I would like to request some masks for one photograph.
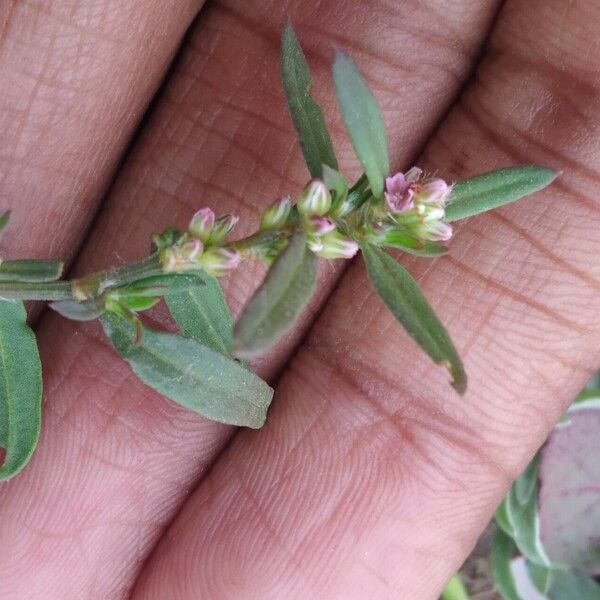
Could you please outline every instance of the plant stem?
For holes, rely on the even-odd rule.
[[[140,261],[120,267],[100,272],[93,276],[100,279],[100,293],[111,287],[118,287],[149,277],[163,274],[158,252],[154,253]]]
[[[70,281],[45,282],[4,282],[0,281],[0,298],[5,299],[37,300],[46,301],[56,301],[60,300],[73,299],[73,293]]]
[[[85,301],[100,297],[110,288],[118,288],[137,281],[164,273],[160,260],[159,252],[155,252],[140,261],[119,267],[100,271],[69,281],[45,281],[41,279],[59,276],[62,263],[47,261],[8,261],[3,263],[4,268],[0,270],[0,299],[12,299],[46,301],[72,300]],[[240,252],[246,259],[255,257],[256,250],[292,236],[297,227],[292,223],[283,228],[256,232],[239,240],[223,244],[223,247]],[[349,196],[355,210],[371,196],[367,180],[364,175],[352,186]]]
[[[157,254],[157,252],[138,262],[114,269],[96,272],[81,278],[70,281],[37,282],[19,281],[0,281],[0,298],[42,301],[54,301],[70,299],[83,300],[94,298],[99,296],[110,287],[118,287],[150,276],[163,274]]]

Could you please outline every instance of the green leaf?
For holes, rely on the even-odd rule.
[[[0,300],[0,444],[6,451],[4,462],[0,468],[0,481],[8,480],[22,470],[29,460],[36,446],[39,437],[41,420],[42,377],[40,359],[34,334],[26,323],[26,313],[23,303],[19,301]]]
[[[389,174],[389,162],[385,130],[380,111],[375,99],[351,59],[342,52],[337,51],[333,67],[333,77],[338,103],[355,152],[369,181],[373,195],[378,198],[383,194],[385,177]]]
[[[506,516],[512,527],[512,534],[515,542],[521,553],[529,560],[547,566],[551,562],[548,558],[540,539],[538,504],[538,484],[539,460],[537,456],[512,486],[505,499],[505,506]]]
[[[552,575],[546,595],[549,600],[598,600],[600,597],[600,584],[590,577],[585,576],[573,571],[552,570],[551,575]]]
[[[451,374],[453,387],[461,394],[466,391],[467,379],[460,358],[447,332],[428,303],[420,288],[405,269],[398,264],[393,258],[377,247],[371,244],[363,244],[362,250],[369,278],[378,294],[384,303],[409,334],[430,357],[433,361],[446,367]]]
[[[452,578],[448,584],[447,584],[442,593],[442,600],[469,600],[469,595],[466,588],[459,575],[457,574],[452,577]]]
[[[575,571],[560,569],[551,569],[526,560],[526,567],[529,575],[536,588],[549,600],[598,600],[600,597],[600,584],[593,579]]]
[[[308,66],[303,52],[291,24],[287,23],[283,33],[281,48],[281,71],[284,89],[293,123],[298,135],[301,147],[307,166],[312,177],[322,178],[322,164],[326,165],[337,170],[337,163],[322,111],[310,94],[312,83]]]
[[[104,300],[101,298],[81,302],[74,300],[63,300],[50,303],[48,306],[64,317],[72,320],[81,321],[88,321],[97,319],[104,313],[105,309]]]
[[[513,540],[502,531],[500,529],[496,534],[491,547],[491,564],[493,576],[497,589],[505,600],[523,600],[517,590],[511,566],[512,559],[516,551],[516,547]]]
[[[540,540],[550,560],[555,564],[568,566],[577,571],[589,575],[600,575],[600,475],[600,463],[598,459],[600,448],[600,394],[588,392],[580,396],[567,412],[569,423],[555,427],[541,452],[540,473],[541,486],[538,504],[540,519]]]
[[[234,353],[239,357],[248,358],[261,352],[290,329],[314,292],[316,281],[316,257],[307,247],[305,234],[295,233],[289,244],[277,258],[270,269],[264,281],[244,309],[234,328]]]
[[[190,287],[172,288],[165,296],[165,300],[172,315],[184,336],[195,340],[227,356],[231,356],[232,350],[233,324],[232,317],[221,287],[217,279],[207,274],[202,274],[204,285]]]
[[[415,238],[402,231],[389,231],[382,235],[381,240],[377,242],[377,245],[399,249],[410,254],[422,257],[435,257],[444,255],[448,252],[448,248],[432,242]]]
[[[473,216],[518,200],[543,188],[550,184],[559,175],[553,169],[535,166],[519,166],[515,167],[505,168],[483,174],[459,182],[454,185],[446,209],[446,220],[450,222]]]
[[[495,515],[495,519],[498,526],[508,535],[512,537],[514,536],[513,526],[510,520],[507,510],[507,501],[506,496],[496,511]]]
[[[2,261],[0,264],[0,281],[40,282],[46,282],[55,281],[61,277],[64,266],[62,262],[46,260],[15,260],[13,261]]]
[[[107,313],[101,319],[105,332],[118,352],[143,382],[180,405],[210,419],[229,424],[259,428],[264,424],[267,410],[274,392],[265,382],[234,360],[230,359],[192,339],[144,328],[140,346],[134,346],[134,329],[128,321],[116,315]]]
[[[541,593],[546,594],[549,590],[552,584],[553,576],[554,571],[548,567],[537,564],[525,559],[525,564],[529,577],[534,585]]]
[[[520,477],[514,482],[514,489],[517,501],[520,505],[523,505],[536,500],[537,486],[537,482],[539,470],[539,454],[536,454]]]

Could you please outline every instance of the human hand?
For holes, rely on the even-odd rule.
[[[261,375],[277,381],[277,396],[266,427],[258,432],[232,430],[179,409],[142,385],[102,340],[96,327],[59,321],[48,313],[38,323],[47,392],[42,437],[34,461],[17,479],[0,487],[0,598],[175,598],[433,598],[463,559],[511,481],[525,465],[573,395],[598,364],[599,216],[593,187],[600,181],[600,104],[597,85],[600,50],[592,40],[600,12],[592,3],[539,0],[500,3],[492,0],[411,2],[211,2],[202,10],[150,115],[104,199],[128,140],[200,3],[73,1],[1,7],[0,74],[7,91],[0,97],[2,206],[14,208],[6,244],[23,256],[74,256],[77,273],[141,257],[147,250],[149,235],[167,225],[185,223],[200,204],[242,215],[251,225],[269,200],[302,186],[307,177],[280,90],[277,65],[279,31],[288,15],[294,20],[316,75],[318,97],[331,100],[325,57],[315,53],[335,42],[348,51],[367,75],[384,111],[394,165],[407,167],[427,141],[424,154],[417,162],[452,180],[513,163],[536,162],[564,171],[551,189],[521,203],[473,219],[461,227],[449,256],[435,261],[404,260],[453,336],[471,378],[466,398],[458,397],[367,288],[362,266],[323,266],[320,290],[309,314],[284,343],[255,366]],[[235,310],[246,300],[259,275],[243,271],[227,291]],[[486,55],[476,76],[466,83],[487,37]],[[339,146],[342,163],[351,164],[350,148]]]

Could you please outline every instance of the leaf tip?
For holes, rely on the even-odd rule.
[[[289,39],[294,41],[297,37],[290,17],[288,17],[283,27],[282,32],[282,44]]]
[[[458,363],[452,364],[448,361],[442,361],[442,365],[447,369],[451,377],[451,384],[457,393],[462,396],[466,393],[467,387],[467,377],[462,364],[460,361]]]

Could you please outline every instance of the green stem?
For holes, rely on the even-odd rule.
[[[119,287],[145,278],[163,274],[163,270],[161,268],[158,251],[148,257],[138,262],[98,273],[94,277],[100,277],[100,293],[111,287]]]
[[[285,227],[287,228],[275,230],[261,231],[244,238],[225,244],[225,247],[230,248],[239,252],[243,252],[263,244],[267,244],[272,243],[284,237],[291,237],[295,229],[292,227]]]
[[[73,294],[71,282],[67,281],[49,282],[4,282],[0,281],[0,298],[5,299],[37,300],[44,301],[56,301],[60,300],[73,299]]]
[[[10,261],[0,264],[0,298],[9,299],[52,301],[72,299],[82,301],[98,298],[109,288],[118,288],[142,279],[163,274],[159,253],[155,252],[148,257],[138,262],[111,269],[99,271],[71,281],[49,281],[50,277],[55,278],[60,274],[61,263],[49,261]],[[279,230],[259,231],[245,238],[224,244],[223,247],[238,251],[247,258],[255,257],[254,251],[278,241],[292,236],[297,227],[293,223]],[[371,196],[367,178],[363,175],[351,188],[349,196],[355,210]]]
[[[44,282],[56,281],[60,278],[63,268],[63,263],[58,261],[42,260],[6,260],[0,262],[0,281]]]

